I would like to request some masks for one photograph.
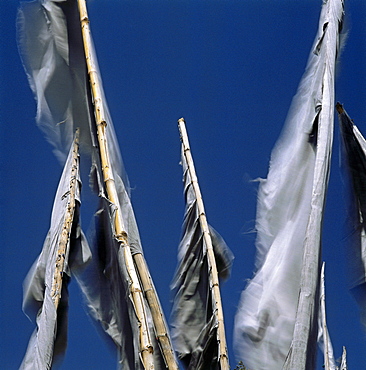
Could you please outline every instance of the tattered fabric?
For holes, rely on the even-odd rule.
[[[175,350],[186,368],[193,370],[204,369],[219,369],[218,356],[218,346],[216,334],[217,321],[213,311],[214,307],[212,293],[210,288],[207,250],[199,220],[199,213],[197,207],[197,202],[184,154],[182,152],[182,161],[184,176],[184,192],[186,204],[183,227],[183,235],[178,250],[179,265],[172,284],[172,288],[175,292],[171,323],[172,329],[172,338]],[[231,252],[219,234],[210,227],[210,233],[220,279],[229,277],[233,257]]]
[[[237,358],[249,368],[255,370],[282,369],[292,341],[299,297],[304,245],[313,204],[317,204],[315,212],[319,212],[312,230],[314,238],[314,248],[320,251],[320,242],[323,199],[327,185],[332,141],[334,86],[334,67],[338,38],[329,32],[330,24],[339,29],[342,9],[341,0],[329,0],[323,3],[318,32],[308,62],[306,70],[293,101],[281,136],[272,152],[267,179],[261,181],[258,194],[256,227],[257,233],[257,255],[255,275],[243,291],[235,319],[234,342]],[[310,330],[316,344],[317,323],[315,319]],[[321,173],[321,177],[316,179],[316,184],[323,186],[319,193],[315,186],[315,174]],[[328,46],[328,37],[334,37],[334,45]],[[308,361],[313,362],[314,356],[309,354]],[[323,135],[323,126],[329,134]],[[324,90],[328,91],[325,98]]]
[[[28,316],[37,321],[37,328],[31,338],[20,369],[49,369],[54,361],[64,354],[67,342],[67,323],[68,297],[67,286],[72,273],[78,273],[81,267],[84,267],[92,256],[85,238],[81,231],[79,221],[80,191],[81,182],[77,174],[76,199],[76,205],[68,249],[66,251],[61,298],[57,311],[51,296],[51,289],[54,278],[55,266],[60,238],[66,211],[70,198],[70,179],[72,164],[72,149],[65,165],[55,198],[52,212],[50,228],[43,246],[41,254],[30,270],[24,282],[23,310]]]
[[[324,355],[324,362],[326,370],[339,370],[336,364],[334,356],[333,348],[327,325],[326,317],[325,300],[325,263],[323,262],[321,271],[320,280],[320,297],[318,321],[318,336],[317,338],[318,344]]]
[[[92,118],[90,99],[88,91],[88,77],[86,71],[84,51],[82,41],[79,14],[76,0],[62,0],[56,1],[47,0],[23,3],[19,10],[17,21],[17,28],[19,49],[29,82],[37,103],[36,122],[54,148],[54,152],[63,165],[66,158],[76,127],[80,127],[80,144],[83,151],[91,146],[91,140],[89,132],[90,122]]]
[[[366,141],[356,126],[342,107],[339,112],[339,119],[342,137],[342,162],[345,173],[348,175],[349,188],[348,211],[346,215],[348,230],[348,236],[347,240],[350,283],[351,291],[355,297],[360,307],[362,323],[366,331],[366,223]]]
[[[144,369],[139,354],[139,327],[135,313],[129,287],[129,277],[125,267],[124,254],[122,248],[114,235],[113,228],[113,222],[115,207],[107,199],[103,197],[98,211],[95,217],[95,229],[92,236],[93,244],[93,254],[94,258],[82,276],[78,279],[84,293],[89,310],[92,316],[98,323],[103,331],[112,339],[117,348],[120,368],[128,370]]]

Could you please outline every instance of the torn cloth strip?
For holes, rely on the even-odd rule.
[[[342,144],[342,166],[345,174],[348,175],[349,189],[348,210],[346,219],[348,231],[347,243],[350,283],[351,290],[359,305],[361,312],[361,321],[366,330],[366,226],[366,141],[356,126],[342,107],[338,104],[339,121],[341,130]]]
[[[325,370],[338,370],[334,356],[332,343],[327,325],[326,316],[325,293],[325,263],[323,262],[321,271],[320,280],[320,295],[319,311],[318,320],[318,335],[317,339],[319,347],[323,353],[324,357]]]

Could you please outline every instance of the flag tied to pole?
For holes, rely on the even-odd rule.
[[[179,358],[188,369],[219,369],[218,354],[218,345],[216,333],[217,327],[217,320],[210,283],[207,253],[207,249],[199,219],[200,214],[197,205],[197,201],[185,156],[182,149],[181,161],[183,169],[184,195],[186,204],[182,233],[182,238],[178,248],[178,258],[179,264],[171,287],[175,292],[171,323],[172,329],[172,339]],[[213,228],[209,227],[219,278],[224,279],[229,277],[233,256],[223,239]]]
[[[23,310],[31,318],[36,318],[37,327],[30,340],[26,353],[20,369],[50,369],[55,360],[60,359],[66,350],[67,340],[68,284],[72,274],[79,274],[91,258],[91,255],[88,244],[81,230],[79,217],[80,197],[80,190],[81,184],[79,174],[78,156],[73,145],[72,146],[61,177],[55,198],[52,212],[50,229],[45,240],[41,254],[31,268],[24,282]],[[55,267],[63,257],[64,265],[61,271],[62,287],[61,291],[52,292],[53,283],[56,278]],[[59,248],[63,235],[63,231],[69,223],[71,232],[66,241],[65,255],[59,255]],[[61,294],[61,299],[57,307],[52,297],[56,294]],[[75,178],[71,178],[71,171],[76,165]],[[70,186],[71,179],[76,181],[74,191]],[[70,201],[71,197],[75,198],[74,209],[70,210],[72,206]],[[67,212],[72,214],[71,219],[66,219]]]
[[[325,194],[327,188],[333,133],[334,88],[335,62],[339,46],[339,32],[341,28],[343,12],[343,2],[339,0],[323,1],[318,30],[308,62],[306,70],[290,108],[284,129],[272,152],[267,179],[261,180],[258,193],[256,226],[257,236],[256,245],[257,249],[256,270],[254,277],[243,291],[235,319],[234,344],[238,360],[242,360],[248,368],[258,370],[273,369],[282,369],[289,352],[293,339],[296,319],[303,316],[298,314],[298,308],[300,285],[311,285],[309,297],[313,302],[305,310],[303,317],[312,319],[301,327],[306,327],[305,336],[311,335],[314,339],[304,343],[316,343],[317,327],[316,292],[318,284],[321,227]],[[316,266],[309,279],[302,272],[304,264],[304,248],[311,248],[310,254],[315,262],[310,266]],[[305,356],[310,365],[314,360],[313,347]],[[296,365],[299,369],[306,365]],[[306,354],[306,348],[301,351]]]

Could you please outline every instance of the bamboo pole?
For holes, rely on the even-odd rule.
[[[311,209],[305,236],[300,288],[294,331],[291,347],[287,358],[283,368],[285,370],[299,370],[306,369],[307,364],[312,360],[312,354],[309,350],[309,340],[315,315],[315,302],[320,269],[321,247],[321,235],[322,219],[328,181],[329,166],[328,161],[332,144],[333,132],[333,124],[332,119],[334,112],[326,98],[323,98],[323,105],[319,120],[320,124],[318,132],[318,140],[312,194]],[[329,86],[325,83],[323,96],[329,93]]]
[[[78,154],[79,144],[79,129],[77,129],[75,135],[73,147],[72,169],[71,170],[70,177],[69,196],[70,196],[65,214],[60,238],[58,248],[55,264],[55,267],[51,290],[51,297],[57,310],[61,298],[62,284],[63,273],[65,262],[66,252],[69,244],[75,209],[75,196],[77,183],[78,181],[77,176],[79,168]]]
[[[229,370],[229,365],[228,356],[225,333],[224,320],[219,284],[219,280],[214,252],[204,207],[203,201],[196,174],[190,147],[184,119],[180,118],[178,122],[183,149],[191,179],[191,182],[196,196],[199,215],[199,220],[207,250],[208,266],[209,269],[210,285],[212,292],[214,303],[214,314],[216,315],[218,324],[217,333],[217,339],[219,346],[219,362],[221,370]]]
[[[107,125],[102,98],[101,88],[98,78],[96,65],[91,48],[92,44],[88,17],[85,0],[78,0],[79,9],[82,33],[87,67],[90,81],[94,107],[100,155],[104,180],[108,197],[111,202],[116,205],[115,220],[115,232],[117,240],[119,241],[123,250],[126,263],[126,268],[130,277],[130,290],[134,304],[135,312],[139,323],[140,341],[140,350],[144,367],[146,370],[150,370],[154,369],[153,348],[149,333],[141,286],[135,269],[126,231],[123,221],[119,203],[118,196],[109,158],[106,133]]]
[[[172,370],[178,370],[178,365],[176,360],[166,324],[161,306],[147,266],[145,259],[141,253],[138,253],[133,256],[145,294],[147,300],[151,311],[154,324],[156,337],[160,345],[167,369]]]

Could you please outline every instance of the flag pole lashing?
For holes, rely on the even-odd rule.
[[[197,206],[199,214],[199,220],[201,228],[203,232],[203,236],[207,250],[208,267],[210,286],[213,298],[214,305],[213,309],[217,319],[217,338],[219,349],[219,359],[220,369],[223,370],[229,369],[229,364],[226,340],[224,322],[223,312],[217,267],[210,233],[206,216],[202,197],[195,170],[193,159],[191,152],[184,118],[180,118],[178,122],[184,154],[191,179],[191,183],[197,200]]]
[[[140,340],[139,338],[140,351],[144,368],[150,370],[154,369],[153,348],[149,333],[147,320],[142,291],[136,270],[134,264],[126,230],[122,217],[115,183],[109,159],[106,131],[107,127],[107,123],[103,105],[101,89],[98,79],[96,64],[96,60],[93,60],[92,45],[89,23],[85,0],[78,0],[81,26],[87,67],[91,88],[91,92],[93,99],[96,124],[100,156],[104,181],[108,198],[116,206],[115,219],[115,234],[117,239],[121,244],[126,262],[126,266],[130,279],[130,290],[139,326]]]
[[[74,215],[75,207],[75,197],[77,181],[78,181],[77,176],[79,165],[78,155],[79,153],[79,129],[77,129],[75,133],[75,137],[73,145],[73,150],[72,167],[70,175],[69,198],[62,228],[61,235],[58,245],[58,249],[56,257],[54,274],[52,284],[51,293],[51,297],[57,311],[57,309],[61,298],[62,284],[63,272],[67,253],[67,249],[70,243],[70,238]]]

